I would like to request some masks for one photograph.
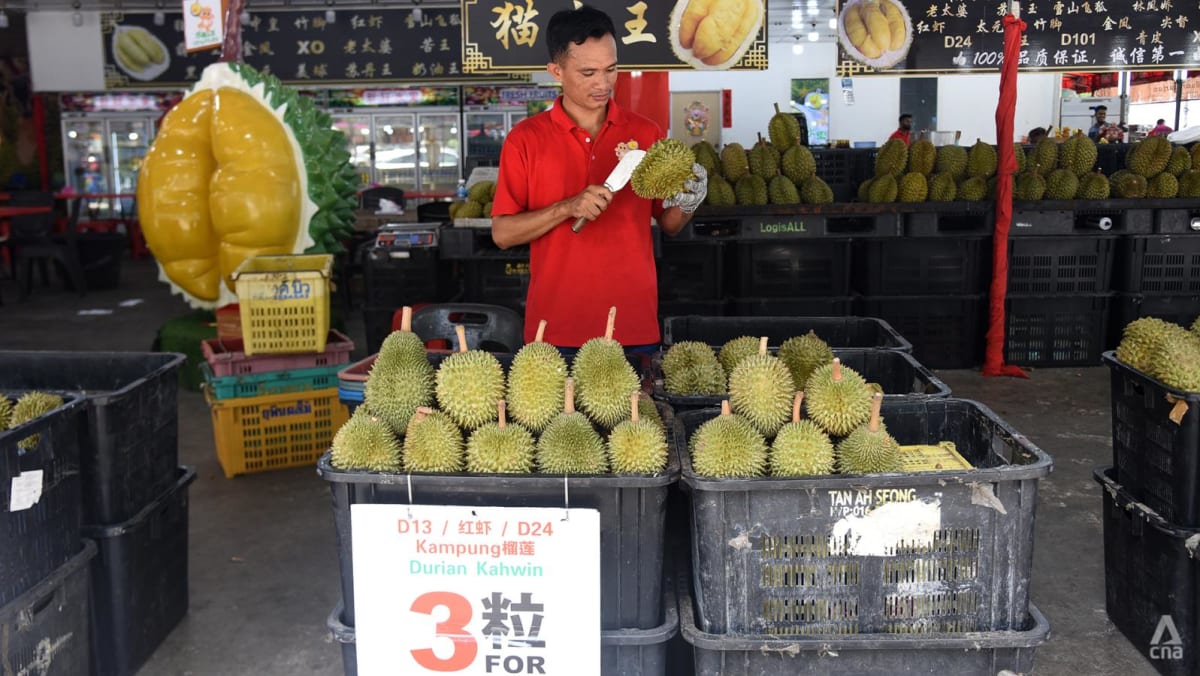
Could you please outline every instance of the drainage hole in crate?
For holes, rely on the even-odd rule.
[[[853,634],[858,633],[858,601],[854,598],[766,598],[763,603],[763,617],[772,634],[785,635],[797,635],[822,633]]]

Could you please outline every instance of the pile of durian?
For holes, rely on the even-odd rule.
[[[875,176],[859,185],[857,201],[872,203],[978,201],[994,196],[998,157],[995,147],[979,140],[970,149],[951,145],[936,147],[928,140],[915,141],[910,148],[902,140],[894,139],[885,143],[875,157]]]
[[[1172,145],[1164,136],[1153,136],[1132,145],[1126,156],[1126,169],[1115,172],[1110,178],[1113,196],[1127,198],[1200,198],[1200,144],[1193,145],[1190,151],[1186,148]]]
[[[616,308],[610,310],[606,334],[588,341],[578,351],[570,368],[557,349],[541,340],[546,326],[543,320],[534,340],[515,354],[507,374],[493,353],[466,349],[463,327],[457,327],[460,351],[446,358],[436,369],[430,364],[423,341],[411,331],[411,310],[405,307],[401,329],[386,338],[366,381],[364,402],[333,438],[330,462],[339,469],[381,472],[471,473],[584,475],[662,473],[668,462],[668,446],[663,423],[653,402],[641,391],[640,379],[613,336]]]
[[[35,391],[31,391],[22,394],[15,402],[0,393],[0,431],[12,429],[32,421],[58,408],[64,404],[63,398],[58,395]],[[40,435],[34,434],[21,439],[18,443],[18,448],[22,450],[30,450],[35,449],[39,441]]]
[[[1174,389],[1185,392],[1200,392],[1200,318],[1193,322],[1190,330],[1177,324],[1153,317],[1144,317],[1135,320],[1126,325],[1115,355],[1121,362],[1156,379]]]
[[[714,478],[773,476],[778,477],[895,472],[901,471],[901,446],[888,433],[879,415],[883,395],[870,386],[860,374],[840,363],[827,345],[812,333],[785,341],[777,356],[767,353],[767,338],[742,337],[726,343],[718,355],[705,343],[687,341],[673,345],[663,359],[664,377],[669,389],[707,393],[723,391],[727,381],[729,397],[722,402],[722,414],[701,424],[688,440],[694,469],[698,476]],[[801,418],[805,410],[810,419]]]
[[[757,143],[748,151],[740,143],[728,143],[718,152],[708,141],[700,141],[691,147],[697,162],[704,166],[708,174],[708,191],[704,204],[715,206],[784,204],[826,204],[834,202],[833,190],[816,172],[815,158],[807,147],[799,144],[800,131],[799,122],[792,115],[781,113],[776,105],[776,113],[769,121],[767,140],[759,133]]]
[[[449,213],[451,219],[466,218],[490,218],[496,186],[494,181],[487,180],[477,182],[468,189],[467,199],[450,202]]]

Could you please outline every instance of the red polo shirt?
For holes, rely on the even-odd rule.
[[[624,345],[659,343],[656,269],[650,227],[651,217],[662,212],[661,202],[639,198],[629,185],[617,192],[606,210],[577,234],[570,229],[574,219],[565,221],[531,243],[530,284],[526,302],[524,335],[526,342],[533,340],[539,320],[548,320],[544,340],[559,347],[576,347],[604,333],[609,307],[618,307],[614,338]],[[575,124],[563,109],[561,96],[550,110],[523,120],[508,133],[501,151],[499,176],[492,208],[493,217],[537,210],[574,196],[591,184],[601,185],[618,162],[617,145],[647,149],[664,135],[654,122],[609,100],[606,119],[595,139]]]
[[[910,132],[899,128],[889,136],[888,140],[899,139],[904,141],[906,145],[910,145]]]

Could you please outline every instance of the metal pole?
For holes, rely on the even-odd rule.
[[[1177,130],[1180,129],[1181,117],[1181,111],[1184,83],[1187,71],[1185,70],[1176,70],[1176,87],[1175,116],[1173,129]]]

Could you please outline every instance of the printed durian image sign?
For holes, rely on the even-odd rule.
[[[1032,0],[1021,3],[1021,19],[1025,22],[1019,66],[1022,71],[1070,71],[1166,70],[1200,67],[1200,37],[1195,0]],[[999,71],[1003,56],[1004,18],[1008,3],[989,0],[837,0],[838,70],[839,77],[877,75],[925,75]]]
[[[687,70],[761,70],[767,68],[766,0],[674,0],[652,3],[640,0],[634,3],[601,1],[589,4],[606,12],[614,21],[619,64],[624,69]],[[549,59],[544,33],[550,19],[556,12],[574,8],[572,0],[465,0],[463,7],[463,69],[470,73],[543,71]]]

